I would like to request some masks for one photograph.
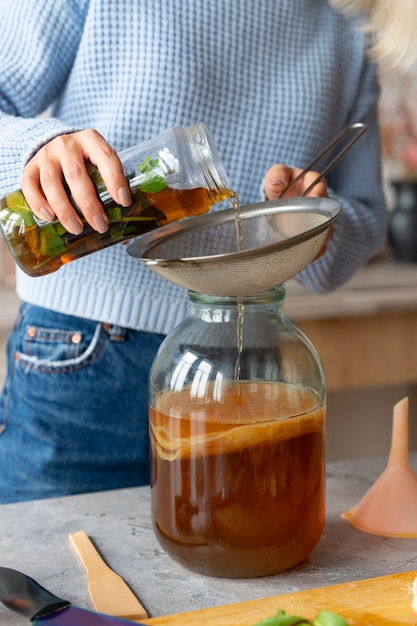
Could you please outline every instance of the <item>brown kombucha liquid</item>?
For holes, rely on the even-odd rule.
[[[190,398],[190,387],[178,392],[160,392],[150,410],[152,465],[152,514],[155,532],[163,548],[174,558],[190,569],[209,575],[232,577],[263,576],[283,571],[301,562],[312,550],[321,536],[325,517],[325,475],[324,450],[325,406],[320,404],[315,393],[306,388],[296,385],[240,380],[238,387],[231,380],[224,397],[213,400]],[[214,386],[211,391],[213,398],[216,393]]]

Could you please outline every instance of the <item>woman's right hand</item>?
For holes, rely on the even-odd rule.
[[[87,161],[98,168],[108,190],[113,199],[122,206],[129,206],[131,202],[130,190],[123,171],[119,158],[114,150],[98,132],[92,129],[87,129],[58,136],[40,148],[25,166],[21,181],[21,187],[26,200],[36,216],[42,220],[49,221],[57,218],[70,233],[77,235],[81,233],[84,227],[83,221],[69,200],[63,182],[65,181],[77,206],[90,226],[101,234],[108,230],[108,219],[87,171]]]

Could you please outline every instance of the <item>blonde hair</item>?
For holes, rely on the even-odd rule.
[[[391,70],[404,71],[410,68],[413,63],[417,58],[417,0],[328,0],[334,7],[348,14],[359,13],[364,14],[364,30],[370,33],[371,37],[370,53],[376,61],[380,62]]]

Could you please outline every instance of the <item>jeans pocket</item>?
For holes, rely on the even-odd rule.
[[[45,373],[62,373],[79,369],[87,366],[100,355],[106,340],[106,336],[100,323],[58,314],[43,315],[42,310],[37,307],[28,307],[27,313],[23,313],[20,328],[14,330],[17,334],[15,346],[14,359],[16,367],[23,367],[26,371],[30,370]]]

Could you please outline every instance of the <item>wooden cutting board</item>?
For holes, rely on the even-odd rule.
[[[331,610],[345,617],[350,626],[417,626],[417,614],[411,607],[413,596],[412,588],[417,572],[402,573],[291,593],[191,612],[142,620],[143,624],[166,626],[252,626],[260,620],[273,615],[281,608],[288,614],[300,615],[312,620],[320,610]]]

